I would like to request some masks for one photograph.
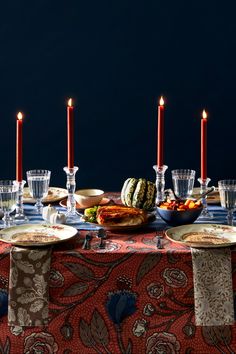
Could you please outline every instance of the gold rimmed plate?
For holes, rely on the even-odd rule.
[[[76,235],[78,231],[73,227],[65,225],[57,224],[25,224],[17,226],[10,227],[5,229],[0,232],[0,241],[12,244],[12,245],[27,246],[44,246],[64,242],[70,239]]]
[[[50,203],[57,202],[63,199],[67,196],[68,193],[66,189],[61,188],[57,187],[49,187],[48,194],[42,201],[44,203]],[[27,186],[25,189],[24,187],[23,197],[23,201],[24,203],[33,204],[36,202],[35,199],[32,198],[30,194],[29,189]]]
[[[216,224],[192,224],[190,225],[184,225],[171,228],[165,231],[166,237],[173,242],[176,242],[183,245],[198,248],[209,248],[226,247],[236,245],[236,227],[226,225]]]

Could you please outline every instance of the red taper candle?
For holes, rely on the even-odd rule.
[[[206,180],[207,178],[207,114],[205,110],[204,109],[202,113],[201,126],[201,178],[202,180]]]
[[[22,180],[22,140],[22,120],[23,116],[21,112],[20,111],[17,115],[16,130],[16,180],[19,182],[23,181]]]
[[[72,104],[72,100],[71,97],[68,101],[67,110],[67,158],[68,162],[67,164],[68,168],[73,168],[74,166],[74,108]]]
[[[164,150],[164,102],[163,97],[161,97],[159,102],[158,111],[158,118],[157,137],[157,165],[158,167],[162,167],[164,163],[163,164]]]

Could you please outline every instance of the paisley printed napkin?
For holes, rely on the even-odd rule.
[[[37,248],[33,249],[18,247],[12,247],[10,254],[10,264],[9,287],[8,319],[9,326],[41,326],[48,323],[48,283],[50,270],[51,256],[51,252],[52,248]]]
[[[232,282],[231,252],[229,248],[199,249],[191,248],[193,267],[194,294],[195,310],[195,317],[196,325],[201,326],[210,326],[233,325],[234,321],[233,289]]]

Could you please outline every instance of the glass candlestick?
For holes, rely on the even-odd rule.
[[[158,204],[165,199],[165,192],[164,194],[165,186],[165,173],[168,167],[169,166],[164,165],[160,167],[159,167],[156,165],[154,165],[153,168],[155,170],[156,174],[156,187],[157,191],[156,200],[156,204]]]
[[[207,219],[212,218],[213,218],[213,213],[209,212],[207,202],[207,198],[205,195],[202,199],[202,201],[203,209],[199,218]],[[200,194],[202,194],[206,193],[208,185],[211,180],[212,179],[208,178],[204,180],[202,178],[198,178],[198,180],[200,184]]]
[[[20,223],[24,223],[28,221],[28,219],[26,215],[24,214],[23,201],[23,191],[26,181],[22,180],[23,181],[14,181],[18,188],[17,199],[16,206],[16,210],[14,218],[14,220],[17,224]]]
[[[65,167],[63,168],[66,173],[67,177],[67,181],[66,186],[68,193],[67,204],[66,223],[76,223],[80,222],[80,217],[76,210],[76,202],[74,196],[75,191],[76,187],[76,182],[75,177],[77,170],[78,172],[78,168],[79,167],[75,166],[71,168]]]

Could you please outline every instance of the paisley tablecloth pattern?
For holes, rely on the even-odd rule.
[[[164,249],[156,250],[157,236],[163,234],[164,223],[157,221],[148,228],[125,234],[120,233],[112,234],[108,232],[105,250],[99,248],[99,240],[96,236],[96,231],[93,231],[93,238],[90,250],[83,250],[82,247],[87,231],[80,231],[79,236],[69,242],[54,246],[51,259],[49,317],[49,326],[28,328],[24,330],[20,327],[7,327],[7,300],[9,265],[9,253],[10,245],[0,243],[0,327],[0,351],[5,354],[31,354],[35,353],[50,354],[108,353],[115,354],[152,354],[156,353],[179,354],[236,353],[236,326],[199,327],[195,325],[192,263],[191,252],[189,248],[177,245],[164,239],[163,243]],[[232,249],[233,288],[236,292],[235,270],[236,266],[236,252]],[[219,223],[226,216],[219,207],[212,208],[216,215],[215,221]],[[33,222],[39,222],[31,206],[27,206],[27,212]],[[82,224],[78,228],[88,227]]]

